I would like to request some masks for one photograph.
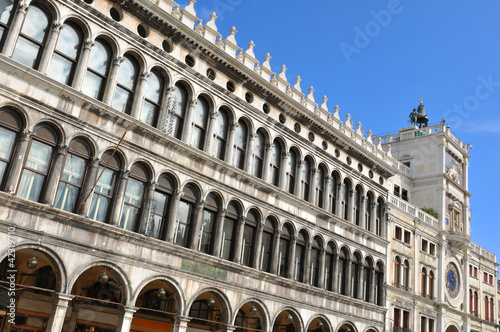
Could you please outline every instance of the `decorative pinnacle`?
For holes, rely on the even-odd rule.
[[[230,31],[230,34],[234,36],[237,32],[236,28],[235,27],[234,25],[229,31]]]
[[[249,49],[253,49],[253,48],[255,45],[253,41],[251,41],[247,44],[249,48]]]
[[[281,73],[285,74],[283,73],[285,73],[287,69],[285,65],[282,65],[281,68]]]
[[[265,61],[268,61],[272,58],[268,52],[264,57]]]
[[[218,18],[215,12],[212,12],[210,15],[210,20],[213,21],[214,21]]]
[[[300,84],[301,80],[300,76],[297,76],[295,79],[296,83],[299,84]]]

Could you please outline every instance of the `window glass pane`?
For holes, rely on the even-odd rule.
[[[37,141],[32,141],[32,146],[31,146],[27,162],[26,163],[26,167],[30,168],[39,172],[46,173],[48,168],[52,152],[52,147]]]
[[[262,247],[261,249],[263,253],[262,256],[261,269],[264,271],[268,271],[270,270],[270,266],[269,261],[271,253],[272,248],[271,243],[272,245],[272,234],[270,233],[264,232],[262,236]]]
[[[135,179],[130,178],[128,181],[127,187],[124,200],[125,202],[133,205],[140,206],[144,189],[144,183],[139,181]]]
[[[210,211],[204,210],[203,213],[202,219],[201,238],[200,251],[205,253],[209,253],[210,249],[211,242],[212,236],[211,231],[212,233],[214,219],[216,214]]]
[[[74,186],[64,182],[60,182],[58,189],[54,206],[59,209],[69,212],[73,212],[74,210],[79,191],[79,187]]]
[[[73,154],[69,154],[66,159],[66,161],[63,173],[61,179],[75,184],[77,185],[81,185],[82,180],[85,170],[86,160]]]
[[[73,67],[73,62],[66,58],[58,54],[54,54],[51,61],[47,74],[50,77],[64,84],[70,84],[72,65]]]
[[[82,92],[87,95],[95,99],[99,99],[100,95],[100,93],[103,89],[103,87],[104,79],[100,76],[96,74],[89,71],[87,71],[84,82],[82,88]]]
[[[120,222],[119,227],[131,231],[136,231],[136,227],[138,219],[139,213],[139,209],[135,207],[128,205],[124,204],[123,209],[122,216]]]
[[[250,266],[250,262],[253,245],[252,240],[253,242],[254,229],[255,228],[247,224],[245,224],[244,229],[243,237],[242,256],[242,264],[249,266]]]
[[[2,161],[0,161],[0,184],[2,183],[5,172],[5,171],[7,168],[7,163],[6,163]]]
[[[14,142],[17,134],[4,128],[0,127],[0,159],[9,160],[11,155],[13,146],[14,146]]]
[[[117,82],[131,90],[133,90],[137,73],[138,71],[138,66],[135,61],[132,61],[129,57],[125,56],[123,61],[120,65],[118,72],[117,78]]]
[[[179,245],[186,246],[188,238],[191,216],[191,204],[181,201],[179,203],[177,215],[177,229],[175,237],[175,243]]]
[[[120,87],[116,87],[116,89],[113,104],[113,108],[114,108],[121,112],[125,113],[129,113],[131,106],[133,94],[127,90]]]
[[[13,8],[14,0],[0,0],[0,22],[6,24],[8,23],[11,13]]]
[[[92,196],[91,206],[89,212],[89,218],[95,220],[102,222],[105,222],[106,217],[110,200],[109,198],[94,193],[93,198]]]
[[[113,171],[109,169],[105,169],[95,187],[94,192],[98,192],[108,196],[111,196],[113,188],[114,183],[116,178],[116,173]],[[101,166],[99,170],[99,174],[101,174],[103,167]]]
[[[217,117],[216,134],[223,139],[226,139],[228,124],[228,117],[226,113],[226,112],[221,110],[220,112],[219,110],[219,116]]]
[[[160,101],[162,89],[163,84],[161,78],[154,72],[152,72],[147,81],[145,92],[145,97],[150,100],[156,103],[159,103]]]
[[[26,35],[39,42],[43,42],[49,23],[49,19],[47,15],[39,8],[35,6],[30,6],[23,25],[21,32]]]
[[[92,48],[88,63],[88,67],[101,74],[102,75],[106,75],[109,63],[112,53],[112,51],[108,44],[100,40],[96,40],[95,44]]]
[[[41,191],[45,176],[28,170],[24,170],[22,178],[19,188],[18,196],[32,201],[38,201]]]
[[[82,36],[81,32],[76,29],[70,25],[64,24],[59,36],[57,44],[56,49],[70,58],[76,60],[80,47]]]
[[[224,239],[223,247],[223,251],[221,257],[227,260],[229,260],[231,257],[232,244],[234,228],[234,220],[232,219],[227,218],[224,220],[223,235],[223,241]]]
[[[12,57],[15,60],[29,67],[33,68],[35,64],[38,54],[40,47],[39,45],[33,42],[28,40],[24,36],[20,36],[17,43],[16,48]]]

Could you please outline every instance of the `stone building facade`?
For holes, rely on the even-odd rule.
[[[496,257],[470,242],[467,182],[467,146],[456,139],[442,123],[436,131],[416,135],[412,141],[392,137],[374,138],[349,118],[341,122],[338,107],[328,110],[326,96],[318,106],[311,87],[303,94],[298,76],[293,86],[288,82],[285,65],[278,75],[271,70],[269,54],[260,65],[253,52],[253,41],[244,52],[238,45],[234,27],[225,39],[217,30],[215,13],[204,26],[196,16],[194,0],[182,9],[172,0],[137,1],[81,0],[56,1],[0,0],[0,272],[2,283],[0,315],[2,331],[273,331],[355,331],[420,330],[425,331],[494,330],[497,320],[496,285]],[[449,160],[436,152],[435,167],[422,173],[412,154],[396,155],[391,150],[396,143],[411,150],[411,142],[436,139],[446,143],[440,145],[456,163],[462,162],[462,173],[444,170]],[[458,274],[457,294],[445,295],[445,277],[453,266]],[[439,213],[435,219],[418,208],[424,202]],[[480,299],[468,313],[468,289]],[[476,283],[464,273],[479,268]],[[419,277],[425,270],[426,289],[421,291]],[[407,133],[422,132],[412,127]]]

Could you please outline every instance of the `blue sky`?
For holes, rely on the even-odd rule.
[[[316,101],[320,103],[323,95],[327,95],[330,111],[338,103],[342,121],[349,112],[354,123],[361,122],[366,132],[370,128],[374,134],[393,132],[408,125],[408,115],[418,104],[421,95],[431,123],[438,123],[445,116],[453,133],[463,141],[472,143],[469,173],[469,190],[471,194],[472,240],[493,253],[500,254],[500,225],[498,215],[491,207],[498,207],[500,202],[496,192],[500,185],[500,15],[500,1],[489,0],[475,1],[414,1],[408,0],[360,1],[311,1],[199,0],[195,5],[197,16],[207,22],[211,12],[215,11],[219,17],[216,22],[219,31],[225,39],[233,25],[237,28],[236,41],[244,51],[251,40],[256,44],[254,51],[258,60],[263,63],[265,53],[270,53],[272,70],[279,73],[281,65],[286,64],[288,81],[293,83],[296,76],[300,75],[303,93],[312,84]],[[182,9],[188,2],[183,0],[178,2]]]

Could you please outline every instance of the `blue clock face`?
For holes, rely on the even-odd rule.
[[[448,263],[445,274],[446,278],[446,287],[449,293],[453,298],[457,296],[458,295],[459,287],[459,277],[458,272],[456,266],[452,263]]]

